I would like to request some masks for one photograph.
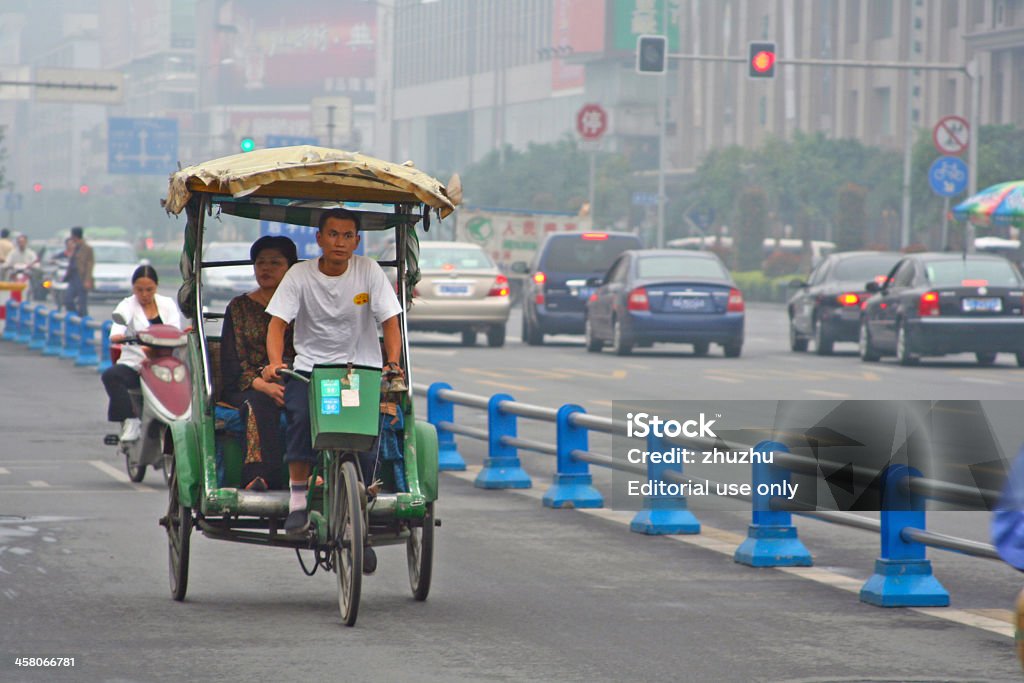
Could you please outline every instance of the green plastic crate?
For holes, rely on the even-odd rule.
[[[311,426],[313,448],[319,450],[370,450],[378,434],[380,415],[381,370],[364,366],[331,365],[314,367],[309,391]]]

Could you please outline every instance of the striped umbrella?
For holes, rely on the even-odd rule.
[[[996,184],[968,198],[953,208],[953,215],[957,220],[970,222],[982,227],[999,226],[1009,226],[1024,227],[1024,179]]]

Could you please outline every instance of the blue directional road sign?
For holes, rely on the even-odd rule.
[[[658,197],[657,193],[637,191],[632,192],[632,204],[636,206],[650,207],[654,207],[658,205]]]
[[[968,175],[968,167],[960,158],[949,156],[942,156],[935,160],[929,169],[928,176],[931,188],[938,196],[949,197],[962,193],[967,187]]]
[[[176,119],[168,118],[136,118],[110,117],[108,121],[108,172],[112,174],[147,174],[162,175],[170,173],[175,170],[175,163],[178,158],[178,123]]]
[[[306,145],[319,145],[319,140],[315,137],[305,136],[283,135],[267,134],[265,137],[265,148],[272,148]]]

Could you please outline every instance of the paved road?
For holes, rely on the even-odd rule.
[[[883,610],[860,604],[850,590],[865,580],[878,549],[876,536],[810,521],[800,523],[802,538],[815,555],[818,571],[753,570],[733,564],[729,555],[745,525],[743,514],[725,511],[700,511],[706,533],[691,539],[645,538],[626,532],[621,514],[544,510],[536,499],[550,475],[550,461],[538,456],[526,460],[538,487],[524,494],[478,491],[462,476],[444,475],[435,588],[426,604],[415,603],[409,596],[401,550],[383,550],[378,575],[368,580],[358,627],[339,627],[331,578],[302,576],[291,553],[195,538],[189,600],[179,605],[168,597],[164,536],[156,524],[167,498],[157,477],[136,488],[121,480],[111,448],[102,446],[103,402],[96,373],[0,342],[0,406],[0,619],[0,681],[302,680],[318,677],[428,680],[695,680],[1018,680],[1004,609],[1019,585],[1018,574],[1001,564],[945,554],[936,559],[936,573],[953,594],[954,610],[938,610],[945,618],[909,610]],[[74,671],[24,671],[12,666],[15,655],[75,656]],[[497,355],[492,349],[459,350],[459,364],[479,368],[477,354]],[[472,468],[483,460],[482,447],[466,440],[461,447]],[[556,405],[558,379],[551,379],[544,403]],[[427,353],[418,372],[427,375]]]

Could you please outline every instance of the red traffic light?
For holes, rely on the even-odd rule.
[[[761,51],[754,55],[751,64],[754,70],[760,73],[766,73],[774,66],[775,60],[775,55],[773,52],[765,51]]]
[[[37,182],[33,184],[32,188],[33,192],[37,193],[42,191],[43,187],[42,183],[38,182]]]
[[[90,190],[89,186],[85,184],[84,184],[79,187],[79,193],[84,196],[88,194]]]

